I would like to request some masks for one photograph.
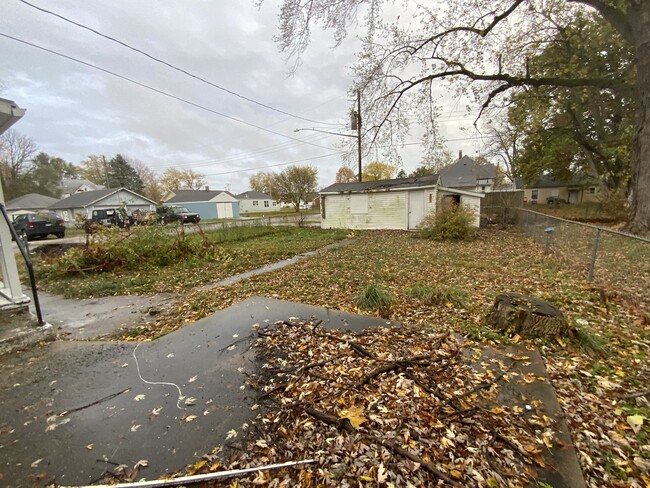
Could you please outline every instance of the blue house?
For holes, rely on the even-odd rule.
[[[227,191],[221,190],[211,190],[207,187],[203,190],[195,190],[177,189],[169,191],[163,199],[163,205],[177,204],[181,204],[192,212],[198,213],[202,220],[214,219],[239,218],[240,213],[239,202],[236,197]]]

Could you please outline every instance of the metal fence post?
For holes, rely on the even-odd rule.
[[[526,234],[529,235],[530,235],[529,230],[529,219],[530,213],[528,212],[526,212],[526,219],[525,226]]]
[[[589,269],[588,274],[588,282],[592,283],[597,254],[598,247],[600,235],[600,228],[597,227],[594,241],[591,260]]]

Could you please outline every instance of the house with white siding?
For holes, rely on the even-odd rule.
[[[211,190],[207,187],[200,190],[178,189],[170,190],[163,198],[163,205],[182,205],[192,212],[198,213],[203,220],[214,219],[238,218],[240,214],[240,204],[237,198],[229,192],[224,190]]]
[[[480,207],[483,194],[471,191],[440,187],[438,175],[422,177],[347,183],[336,183],[320,191],[321,203],[321,228],[369,229],[393,229],[412,230],[417,229],[425,216],[451,203],[463,205],[472,209],[475,216],[474,226],[478,227],[480,222]]]
[[[281,205],[269,195],[261,192],[253,191],[247,191],[236,196],[240,203],[240,211],[243,213],[266,212],[272,212],[281,210]]]

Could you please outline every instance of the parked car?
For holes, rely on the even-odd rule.
[[[42,211],[32,214],[21,214],[14,216],[14,220],[12,224],[18,235],[23,239],[30,240],[36,238],[45,238],[50,234],[60,238],[65,237],[65,231],[64,220],[56,213],[52,211]]]
[[[166,224],[174,222],[179,222],[183,224],[190,223],[200,223],[200,214],[189,211],[186,207],[178,205],[168,205],[166,206],[158,207],[157,211],[160,219],[160,223]]]
[[[129,228],[132,224],[132,219],[123,208],[109,208],[107,209],[97,209],[93,210],[91,218],[87,219],[84,226],[86,233],[93,233],[94,230],[99,227],[110,227]]]

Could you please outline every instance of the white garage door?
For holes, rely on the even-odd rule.
[[[228,203],[217,203],[217,208],[218,218],[232,218],[233,216],[232,204]]]

